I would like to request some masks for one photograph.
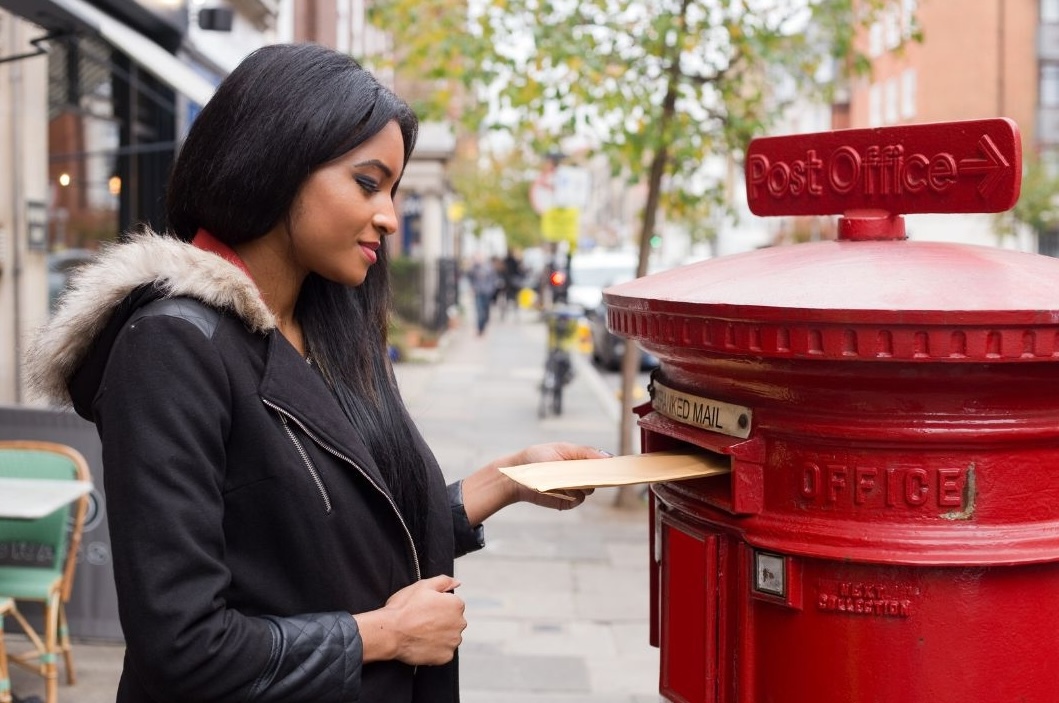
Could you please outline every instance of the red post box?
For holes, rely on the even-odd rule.
[[[754,140],[747,153],[746,183],[751,209],[758,215],[841,213],[838,240],[777,247],[709,260],[611,287],[604,293],[610,330],[638,342],[661,360],[650,386],[651,401],[637,409],[644,451],[690,449],[712,453],[731,466],[727,475],[652,485],[651,639],[661,649],[660,690],[666,700],[695,703],[1054,703],[1059,700],[1059,259],[995,248],[906,240],[901,213],[1004,211],[1016,203],[1021,179],[1021,140],[1013,121],[991,119]]]

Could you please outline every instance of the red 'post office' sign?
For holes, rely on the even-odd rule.
[[[1008,118],[978,120],[847,130],[754,139],[748,148],[746,162],[746,186],[750,209],[756,215],[825,215],[861,210],[881,210],[892,214],[917,213],[999,212],[1011,209],[1019,197],[1022,174],[1021,138],[1016,124]]]

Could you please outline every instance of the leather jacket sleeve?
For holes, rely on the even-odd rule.
[[[456,558],[480,549],[485,546],[484,525],[471,526],[464,506],[462,490],[462,481],[456,481],[447,487],[453,522],[455,554]]]
[[[324,700],[334,688],[335,683],[341,682],[341,689],[353,700],[359,700],[363,649],[356,621],[349,613],[337,612],[282,618],[268,616],[264,618],[271,626],[271,654],[268,665],[251,689],[248,700],[257,703],[278,703],[293,700]]]

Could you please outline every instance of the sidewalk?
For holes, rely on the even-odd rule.
[[[457,592],[466,600],[468,625],[460,651],[463,703],[645,703],[657,701],[658,652],[648,645],[647,506],[629,509],[612,508],[614,489],[600,489],[576,510],[561,513],[524,505],[511,506],[486,522],[486,549],[458,560],[455,575],[463,583]],[[537,418],[538,384],[543,368],[546,330],[535,314],[523,310],[513,319],[493,319],[485,335],[478,337],[468,321],[447,335],[439,349],[423,360],[399,363],[396,371],[407,405],[450,481],[460,478],[496,457],[539,442],[570,441],[616,451],[618,403],[586,360],[577,359],[575,378],[564,396],[564,414],[542,420]],[[59,685],[59,703],[113,703],[124,648],[80,642],[75,646],[76,686]],[[12,671],[13,689],[21,695],[43,694],[42,684],[24,671]]]
[[[468,624],[460,654],[463,703],[643,703],[657,701],[658,653],[648,643],[647,506],[632,510],[612,508],[614,489],[600,489],[577,510],[559,513],[524,505],[512,506],[486,522],[486,549],[457,561],[456,576],[463,582],[458,592],[466,599]],[[562,416],[537,419],[538,384],[543,368],[546,329],[530,312],[522,312],[519,320],[493,320],[482,338],[463,328],[451,335],[438,365],[404,364],[397,370],[407,404],[450,479],[457,478],[498,456],[538,442],[570,441],[616,451],[618,402],[586,360],[578,359],[575,378],[565,394]]]

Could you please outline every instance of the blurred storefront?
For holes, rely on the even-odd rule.
[[[72,637],[120,641],[112,574],[98,439],[93,426],[65,410],[30,406],[19,364],[33,331],[44,322],[69,272],[100,246],[141,225],[164,227],[165,188],[170,168],[187,129],[227,71],[229,56],[215,47],[247,52],[274,39],[275,10],[270,0],[236,0],[237,8],[213,1],[200,27],[201,0],[0,0],[0,437],[57,441],[73,445],[89,459],[95,485],[73,598],[67,607]],[[228,31],[228,42],[211,38],[210,32]],[[192,29],[200,34],[198,43],[188,38]]]
[[[207,101],[220,77],[187,56],[175,56],[187,31],[188,15],[181,3],[107,0],[94,5],[82,0],[0,0],[0,4],[38,27],[39,45],[48,50],[44,56],[23,58],[19,62],[46,64],[47,133],[45,143],[27,143],[27,149],[47,155],[46,198],[48,223],[45,248],[49,251],[77,248],[91,249],[138,222],[161,227],[164,184],[179,141],[195,108]]]
[[[0,403],[25,401],[18,361],[31,331],[44,321],[49,307],[49,266],[60,253],[68,266],[71,251],[88,253],[136,223],[162,224],[163,186],[191,103],[206,101],[214,83],[169,52],[180,44],[184,29],[176,12],[156,13],[135,2],[109,3],[123,12],[113,16],[82,0],[1,0],[0,96],[8,119],[0,128],[0,141],[12,147],[0,151],[0,167],[10,178],[0,185],[0,216],[7,225],[0,253],[4,269],[0,276],[0,336],[15,342],[0,349]],[[64,271],[50,271],[52,279]]]
[[[163,227],[166,178],[183,136],[220,81],[251,51],[265,44],[292,39],[316,41],[353,53],[379,50],[383,37],[367,25],[363,11],[342,0],[315,0],[308,4],[286,0],[0,0],[0,207],[0,397],[0,405],[28,403],[19,363],[32,331],[44,322],[69,270],[104,243],[142,224]],[[444,170],[455,149],[450,125],[429,123],[422,125],[419,144],[403,180],[402,190],[418,203],[413,226],[392,241],[396,254],[418,263],[419,304],[414,316],[428,327],[444,328],[456,301],[456,248],[445,208],[449,194]],[[379,77],[391,85],[394,77],[385,73]]]
[[[223,76],[250,50],[275,40],[277,6],[271,0],[65,0],[0,0],[0,102],[4,107],[0,129],[0,339],[14,341],[0,346],[0,403],[26,402],[18,361],[33,329],[43,322],[68,270],[106,241],[140,225],[163,227],[165,182],[182,137]]]

